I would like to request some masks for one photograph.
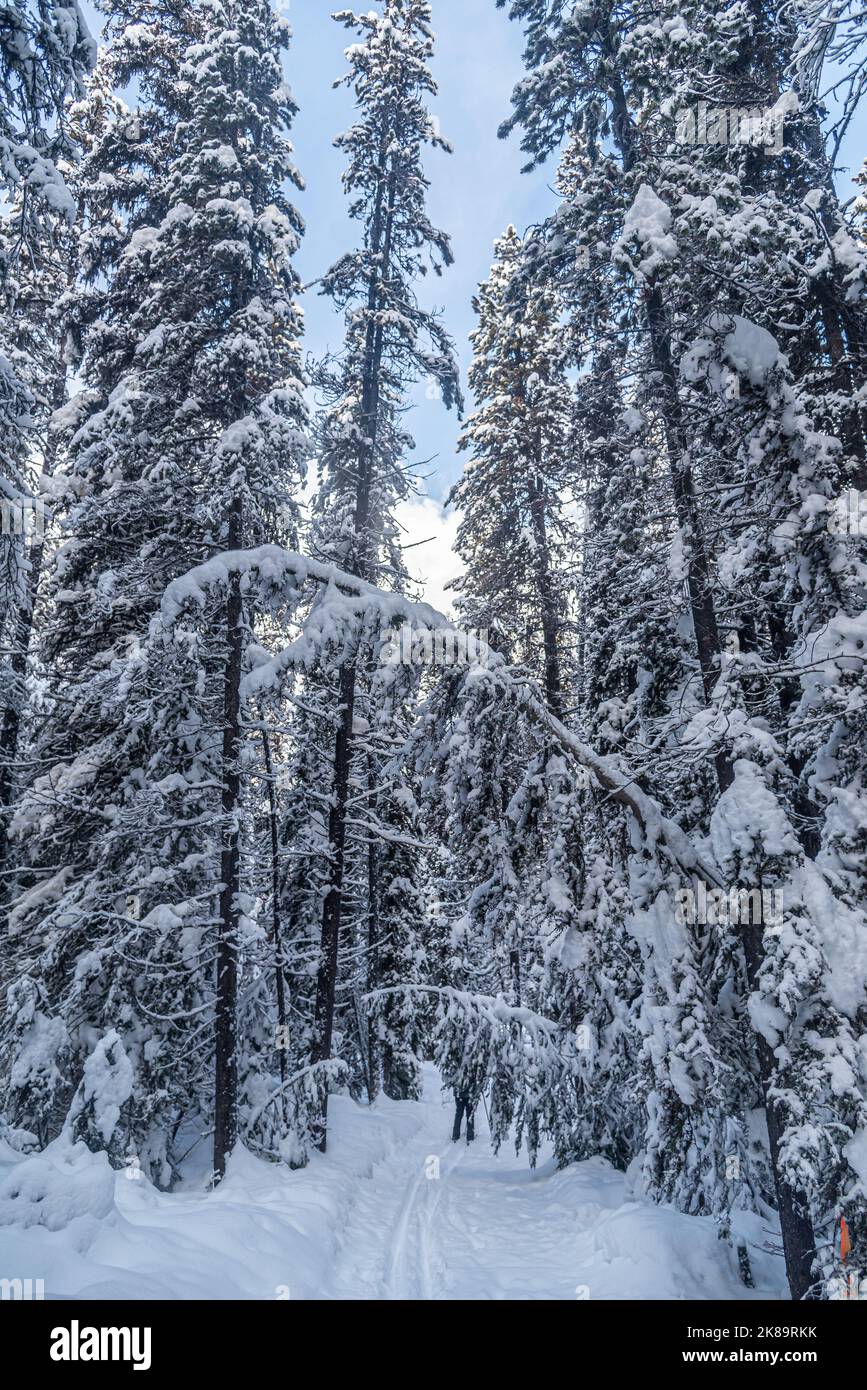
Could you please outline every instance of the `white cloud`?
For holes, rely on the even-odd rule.
[[[452,509],[446,510],[438,501],[429,497],[420,497],[398,504],[395,514],[403,533],[403,545],[414,547],[405,553],[405,561],[411,576],[423,586],[425,600],[447,616],[452,616],[453,594],[447,592],[445,586],[462,572],[462,565],[455,551],[459,514]]]

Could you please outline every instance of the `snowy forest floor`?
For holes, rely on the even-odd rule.
[[[477,1140],[472,1146],[450,1143],[451,1110],[433,1068],[426,1069],[423,1101],[395,1103],[383,1098],[370,1110],[340,1096],[331,1100],[329,1152],[298,1173],[238,1153],[221,1188],[205,1193],[202,1173],[192,1174],[181,1191],[162,1194],[140,1175],[135,1181],[109,1167],[106,1156],[58,1141],[42,1154],[23,1159],[7,1146],[0,1147],[0,1277],[44,1278],[46,1298],[173,1299],[551,1300],[598,1299],[778,1299],[787,1296],[782,1261],[765,1249],[773,1235],[757,1217],[739,1215],[735,1226],[748,1243],[757,1288],[747,1291],[738,1277],[736,1252],[718,1239],[713,1221],[627,1198],[627,1181],[604,1160],[592,1159],[559,1172],[548,1158],[533,1173],[511,1150],[492,1155],[484,1110],[477,1115]]]

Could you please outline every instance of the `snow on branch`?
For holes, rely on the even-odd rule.
[[[396,994],[416,994],[437,996],[446,1006],[462,1010],[473,1010],[493,1027],[499,1025],[518,1025],[534,1036],[544,1036],[549,1042],[559,1037],[565,1039],[572,1036],[555,1021],[547,1018],[528,1007],[509,1005],[502,996],[489,996],[445,986],[412,984],[377,989],[366,993],[362,998],[362,1002],[374,1005]]]
[[[186,610],[204,607],[210,594],[226,589],[231,575],[241,575],[243,594],[254,594],[273,609],[298,606],[307,584],[319,584],[324,591],[308,616],[300,636],[270,659],[261,661],[245,677],[241,693],[246,700],[278,691],[288,671],[309,665],[326,644],[345,645],[348,632],[356,632],[360,623],[375,625],[380,631],[401,624],[460,636],[460,631],[433,607],[382,589],[349,573],[273,544],[254,549],[223,552],[173,581],[166,590],[161,605],[161,619],[165,626],[174,625]],[[551,714],[533,683],[515,675],[500,654],[486,650],[484,663],[465,668],[464,681],[493,681],[517,697],[531,719],[546,730],[571,760],[590,772],[609,798],[629,810],[649,846],[664,848],[674,863],[688,875],[699,872],[705,880],[719,886],[718,874],[700,856],[682,829],[662,812],[658,802],[639,788],[626,768],[597,753]]]
[[[272,544],[248,550],[227,551],[213,557],[170,583],[160,604],[163,624],[170,626],[191,606],[203,608],[210,594],[227,586],[231,574],[241,574],[245,591],[262,590],[285,600],[295,597],[309,581],[330,587],[350,600],[356,613],[374,607],[389,621],[401,620],[428,627],[448,627],[447,619],[428,604],[411,602],[402,595],[385,591],[337,568]]]

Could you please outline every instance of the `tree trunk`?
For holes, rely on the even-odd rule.
[[[689,457],[689,451],[662,296],[658,286],[653,285],[644,294],[653,362],[662,382],[661,402],[675,508],[688,556],[687,584],[705,702],[710,708],[720,672],[721,645],[710,576],[710,570],[699,507]],[[722,793],[732,785],[734,773],[726,750],[719,749],[714,759],[718,783]]]
[[[544,652],[544,681],[547,703],[552,714],[559,719],[563,713],[562,676],[558,641],[559,627],[557,601],[552,575],[547,525],[547,494],[542,470],[545,454],[545,446],[541,427],[527,398],[526,364],[524,354],[519,347],[516,354],[516,361],[521,374],[518,386],[517,403],[527,416],[527,435],[530,442],[528,465],[530,470],[529,507],[535,547],[535,576],[539,600]]]
[[[313,1062],[326,1062],[331,1055],[345,867],[346,811],[352,754],[357,675],[357,660],[350,658],[341,670],[339,688],[340,713],[335,745],[332,800],[329,818],[330,886],[323,905],[314,1023]],[[380,375],[384,342],[382,325],[375,317],[380,301],[380,286],[389,273],[393,230],[394,174],[379,184],[370,241],[374,265],[380,264],[376,274],[372,274],[368,291],[368,314],[362,382],[361,419],[366,428],[367,446],[360,455],[355,517],[355,556],[348,568],[361,579],[372,578],[371,567],[375,549],[369,534],[371,493],[377,452]],[[327,1144],[327,1093],[315,1128],[317,1147],[325,1153]],[[380,168],[385,166],[389,140],[386,132],[382,138]]]
[[[847,303],[841,284],[829,274],[812,282],[819,305],[835,387],[851,400],[842,420],[842,442],[846,450],[856,462],[848,483],[857,490],[867,490],[867,430],[863,408],[854,397],[867,369],[864,318],[860,307]],[[819,115],[814,108],[802,111],[806,150],[818,169],[831,206],[824,205],[819,215],[822,227],[829,244],[844,223],[834,182],[834,172],[827,153]]]
[[[820,808],[800,779],[808,757],[787,752],[786,761],[796,781],[792,801],[796,816],[794,828],[806,855],[813,860],[817,857],[821,848],[821,836],[818,826]],[[783,614],[770,606],[768,613],[768,628],[772,649],[778,662],[790,661],[794,641]],[[800,685],[795,677],[777,683],[777,697],[784,722],[800,697]]]
[[[558,645],[558,618],[557,601],[552,576],[547,532],[546,499],[544,485],[541,477],[535,477],[531,491],[531,517],[536,550],[536,574],[540,603],[545,663],[545,686],[547,702],[551,711],[557,718],[561,718],[563,711],[561,666]]]
[[[230,575],[225,617],[227,656],[224,679],[224,715],[222,757],[222,825],[221,882],[216,967],[214,1170],[215,1183],[225,1176],[227,1159],[237,1140],[238,1065],[237,1052],[237,1006],[240,869],[240,786],[241,702],[240,695],[243,649],[243,607],[239,574]],[[241,547],[243,531],[242,502],[239,494],[232,504],[227,547],[232,551]]]
[[[376,843],[368,846],[368,939],[367,988],[370,993],[378,987],[380,973],[379,944],[379,909],[378,856]],[[367,1025],[368,1081],[368,1097],[370,1105],[374,1103],[382,1086],[382,1056],[376,1016],[369,1013]],[[371,772],[370,785],[373,789],[373,776]]]
[[[779,1160],[782,1125],[772,1093],[775,1084],[776,1060],[770,1046],[761,1034],[756,1033],[757,1051],[769,1140],[769,1147],[779,1215],[787,1276],[793,1301],[800,1301],[810,1297],[815,1285],[811,1270],[815,1251],[815,1237],[804,1196],[791,1187],[782,1175]],[[742,934],[749,986],[752,991],[758,987],[758,976],[764,956],[762,937],[763,925],[750,922],[743,925]]]
[[[311,1059],[314,1064],[326,1061],[331,1057],[339,946],[342,913],[345,858],[346,818],[356,686],[356,674],[354,662],[341,668],[339,689],[340,709],[335,749],[334,780],[329,818],[330,880],[328,891],[324,899],[314,1021],[314,1037]],[[315,1142],[322,1153],[327,1150],[327,1091],[323,1098],[321,1114],[316,1125]]]
[[[285,970],[280,913],[279,859],[278,855],[279,843],[272,755],[268,733],[263,729],[263,749],[268,791],[271,866],[272,915],[272,942],[274,950],[274,961],[277,1008],[277,1019],[279,1032],[278,1049],[281,1084],[285,1088],[287,1078],[286,1044],[288,1023],[286,1007],[285,984]],[[285,1090],[282,1099],[285,1113]]]
[[[13,649],[10,666],[16,686],[23,687],[26,674],[34,623],[37,592],[44,561],[44,541],[32,544],[28,557],[30,569],[27,578],[25,592],[17,612],[13,638]],[[22,716],[22,704],[14,688],[9,693],[9,703],[4,711],[0,735],[0,817],[4,818],[0,831],[0,868],[5,855],[6,835],[5,817],[13,798],[15,764],[17,756]]]

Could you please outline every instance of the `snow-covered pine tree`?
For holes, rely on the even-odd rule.
[[[301,222],[284,195],[285,181],[298,182],[285,133],[295,112],[279,66],[288,35],[267,4],[190,6],[178,14],[139,3],[114,10],[109,33],[117,85],[138,87],[139,108],[111,125],[93,153],[93,172],[105,202],[90,207],[89,229],[97,303],[85,320],[85,392],[66,414],[75,427],[67,471],[68,539],[56,563],[56,615],[44,643],[55,711],[36,749],[48,769],[18,801],[15,828],[24,852],[37,822],[42,836],[32,889],[17,906],[27,999],[13,1000],[8,1025],[20,1035],[5,1088],[11,1112],[31,1115],[36,1072],[51,1070],[57,1092],[51,1124],[63,1119],[95,1041],[114,1027],[130,1062],[130,1091],[121,1113],[122,1138],[159,1182],[171,1181],[182,1127],[194,1116],[215,1129],[214,1170],[220,1174],[237,1133],[238,1073],[251,1074],[237,1039],[237,980],[261,946],[241,879],[246,818],[240,684],[256,615],[231,567],[198,618],[167,626],[157,616],[165,585],[215,553],[291,536],[305,416],[298,341],[297,279],[291,265]],[[31,1067],[22,1062],[38,1028],[48,1028],[58,1046]],[[96,1147],[106,1141],[76,1102],[75,1124]]]
[[[54,474],[61,454],[62,421],[70,374],[80,361],[79,276],[83,262],[90,261],[83,224],[87,180],[81,167],[63,160],[58,167],[75,210],[74,218],[61,217],[45,223],[39,236],[34,235],[27,213],[28,188],[19,186],[0,230],[0,258],[14,267],[14,272],[0,278],[0,340],[10,346],[20,379],[29,383],[29,425],[25,431],[8,430],[3,437],[19,454],[18,472],[25,474],[27,514],[13,511],[22,556],[15,604],[9,618],[6,652],[9,676],[2,684],[3,712],[0,727],[0,872],[8,850],[7,819],[15,788],[15,767],[19,746],[26,738],[31,684],[28,671],[45,564],[52,545],[45,530],[50,525]],[[64,127],[77,152],[87,160],[111,112],[119,110],[111,91],[111,74],[98,60],[88,79],[86,95],[63,111]],[[0,903],[4,903],[13,889],[12,874],[0,878]]]
[[[456,546],[465,566],[456,587],[463,622],[490,633],[491,644],[544,683],[550,708],[558,714],[570,705],[570,570],[578,550],[572,481],[572,402],[562,342],[561,309],[551,285],[526,284],[516,273],[521,266],[522,241],[511,226],[496,244],[492,272],[474,300],[478,323],[471,336],[474,354],[469,380],[476,404],[460,444],[472,457],[449,499],[462,511]]]
[[[28,236],[38,239],[40,231],[55,214],[70,215],[75,208],[57,163],[75,154],[66,119],[68,102],[82,92],[83,80],[95,61],[95,47],[76,0],[6,0],[0,32],[0,185],[7,193],[18,188],[27,189]]]
[[[4,477],[11,482],[2,502],[2,565],[3,621],[0,745],[0,863],[5,860],[7,815],[13,792],[17,751],[26,702],[26,672],[45,543],[46,515],[49,511],[44,494],[55,465],[58,438],[50,430],[51,415],[65,399],[67,369],[63,298],[68,289],[74,254],[67,224],[57,223],[49,236],[32,243],[26,234],[24,198],[20,191],[0,224],[0,260],[15,261],[15,272],[0,280],[0,337],[14,373],[24,392],[16,421],[9,419],[3,431]],[[15,489],[10,488],[13,475],[17,480]],[[12,377],[4,378],[11,389]]]
[[[370,1020],[368,1065],[373,1073],[370,1086],[375,1095],[380,1072],[383,1092],[393,1100],[416,1099],[421,1095],[420,1064],[427,1053],[430,1021],[425,999],[413,993],[413,987],[429,980],[426,939],[427,878],[419,812],[405,772],[401,783],[380,798],[377,809],[385,833],[375,849],[371,865],[368,912],[375,916],[367,981],[370,993],[381,992]]]

